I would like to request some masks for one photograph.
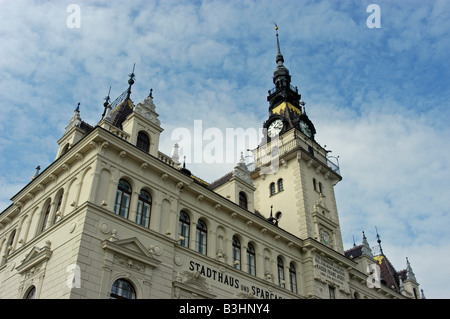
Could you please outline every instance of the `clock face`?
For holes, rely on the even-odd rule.
[[[301,130],[306,136],[311,137],[312,135],[311,129],[310,128],[306,122],[302,121],[300,121],[300,128]]]
[[[330,238],[327,232],[323,231],[325,232],[322,232],[322,240],[325,245],[329,245],[330,241]]]
[[[268,128],[268,136],[273,137],[279,134],[283,128],[283,122],[281,119],[277,119],[270,124]]]

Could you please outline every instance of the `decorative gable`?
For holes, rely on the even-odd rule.
[[[142,116],[149,121],[154,124],[158,126],[161,124],[159,119],[158,118],[158,113],[156,113],[156,108],[151,95],[150,94],[147,98],[137,104],[134,109],[134,112]]]

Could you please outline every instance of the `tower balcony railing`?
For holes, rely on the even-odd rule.
[[[269,95],[275,94],[274,93],[278,90],[282,88],[273,87],[275,88],[272,88],[272,89],[268,91]],[[289,87],[292,91],[297,92],[298,92],[298,88],[291,85],[289,85]]]
[[[337,174],[340,175],[339,165],[331,161],[327,156],[327,151],[311,140],[304,140],[296,138],[284,143],[280,139],[278,147],[278,156],[280,157],[294,151],[302,150],[307,153],[312,157],[316,159],[321,163]],[[256,162],[249,166],[249,170],[253,170],[259,168],[263,166],[270,165],[273,157],[277,155],[275,149],[277,148],[272,149],[271,142],[266,144],[266,147],[263,146],[255,151],[259,154],[255,154]]]

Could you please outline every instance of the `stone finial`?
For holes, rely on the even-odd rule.
[[[175,143],[174,148],[173,154],[172,155],[172,159],[177,167],[181,164],[179,161],[179,155],[178,151],[179,147],[178,143]]]
[[[373,258],[373,254],[366,237],[364,231],[363,232],[363,237],[362,246],[361,250],[362,254],[368,255],[369,257]]]
[[[71,128],[75,127],[79,127],[81,125],[80,108],[79,110],[80,104],[79,102],[76,109],[75,109],[73,114],[68,124],[65,129],[65,132],[68,132]]]

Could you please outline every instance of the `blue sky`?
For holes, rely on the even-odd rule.
[[[10,198],[29,182],[37,165],[46,168],[56,157],[57,143],[79,101],[82,120],[94,125],[101,119],[103,99],[111,86],[111,98],[115,98],[127,88],[128,75],[136,62],[136,80],[131,98],[137,103],[145,98],[151,88],[163,128],[160,149],[168,155],[172,152],[171,132],[180,127],[192,128],[195,120],[202,120],[203,128],[259,128],[268,116],[267,90],[271,89],[276,52],[274,21],[278,24],[282,52],[294,86],[298,86],[308,113],[317,130],[317,140],[339,158],[343,179],[335,188],[345,248],[350,248],[354,238],[359,245],[364,230],[371,245],[376,246],[375,225],[381,235],[383,250],[398,270],[405,268],[407,256],[427,298],[450,298],[449,169],[450,150],[447,146],[450,135],[449,122],[450,1],[285,1],[24,1],[0,0],[0,212],[10,205]],[[234,164],[189,164],[193,173],[206,180],[213,181],[230,170]],[[366,7],[373,3],[379,5],[381,12],[381,28],[368,28]],[[80,28],[67,28],[67,8],[71,3],[80,7]]]

